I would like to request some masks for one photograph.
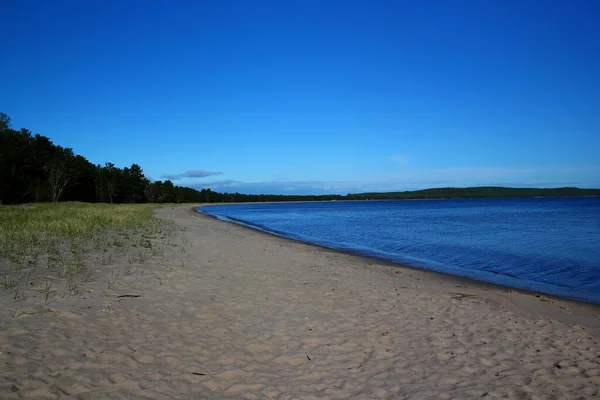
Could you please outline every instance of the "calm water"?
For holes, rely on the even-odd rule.
[[[333,248],[352,251],[419,267],[496,283],[600,303],[600,198],[539,198],[535,199],[499,199],[399,201],[335,202],[230,205],[201,207],[203,212],[292,238],[315,243]]]

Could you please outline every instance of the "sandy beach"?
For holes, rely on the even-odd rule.
[[[199,214],[187,206],[156,210],[157,217],[175,221],[179,244],[161,257],[152,257],[108,289],[109,266],[96,265],[102,277],[86,286],[81,293],[45,304],[41,297],[14,302],[8,293],[2,292],[0,314],[0,398],[53,399],[458,399],[482,398],[555,399],[586,399],[600,396],[600,307],[495,286],[396,265],[281,238]],[[115,258],[117,266],[128,261]]]

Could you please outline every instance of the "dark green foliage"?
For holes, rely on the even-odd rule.
[[[204,203],[227,202],[306,201],[416,199],[457,198],[514,197],[557,196],[600,196],[600,189],[557,188],[552,189],[486,187],[458,188],[444,188],[399,192],[350,194],[346,195],[252,195],[236,193],[219,193],[208,189],[196,190],[191,188],[176,186],[170,181],[151,181],[145,176],[141,167],[137,163],[122,169],[109,162],[103,166],[90,163],[86,158],[73,153],[72,149],[54,145],[49,138],[38,134],[34,135],[26,129],[12,130],[10,116],[0,112],[0,203],[11,204],[34,202],[67,201],[116,203]]]
[[[367,199],[374,200],[407,199],[475,198],[506,198],[529,197],[554,197],[577,196],[600,196],[600,189],[584,189],[568,187],[558,188],[548,188],[544,189],[536,188],[518,188],[496,187],[491,186],[489,187],[479,187],[457,188],[451,187],[399,192],[375,193],[347,194],[347,199],[356,200],[363,200]]]
[[[0,132],[1,132],[10,128],[11,122],[11,121],[10,117],[6,114],[2,112],[0,112]]]
[[[237,193],[224,193],[210,192],[210,202],[270,202],[293,201],[331,201],[354,200],[382,200],[427,199],[474,198],[497,198],[520,197],[548,197],[581,196],[600,196],[600,189],[558,188],[548,189],[526,188],[484,187],[471,187],[469,188],[441,188],[399,192],[367,193],[340,195],[249,195]]]
[[[206,198],[205,192],[183,187],[174,186],[171,182],[152,182],[145,176],[141,167],[137,163],[122,169],[109,162],[103,166],[90,163],[85,157],[76,154],[70,149],[55,145],[49,138],[38,134],[34,135],[26,129],[17,130],[11,129],[9,116],[0,112],[0,203],[11,204],[34,202],[67,201],[118,203],[171,202],[204,202]]]

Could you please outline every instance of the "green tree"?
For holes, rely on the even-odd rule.
[[[139,203],[144,202],[145,198],[144,194],[146,186],[148,185],[149,181],[145,176],[141,167],[137,164],[132,164],[130,168],[125,168],[123,171],[123,178],[122,182],[123,184],[124,202],[131,203]]]
[[[10,117],[6,114],[2,112],[0,112],[0,132],[6,131],[6,130],[10,129],[11,125],[11,121]]]

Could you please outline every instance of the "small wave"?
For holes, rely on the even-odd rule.
[[[216,217],[280,236],[346,251],[380,258],[459,276],[600,303],[600,266],[598,262],[597,239],[600,234],[600,198],[582,202],[576,199],[549,199],[514,202],[502,200],[488,201],[438,202],[360,202],[343,204],[295,203],[272,205],[216,205],[199,210]],[[562,209],[560,213],[547,213],[548,207]]]

